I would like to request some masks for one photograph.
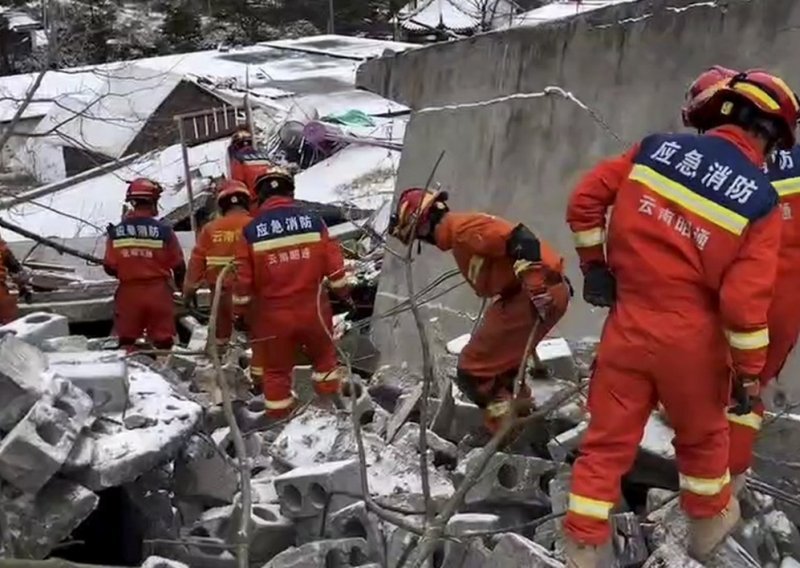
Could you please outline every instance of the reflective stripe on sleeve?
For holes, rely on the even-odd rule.
[[[257,367],[251,366],[250,369],[250,374],[253,375],[259,376],[263,375],[263,368],[261,367]]]
[[[603,244],[605,240],[605,233],[603,228],[595,228],[593,229],[573,232],[574,243],[577,248],[585,248]]]
[[[800,177],[795,177],[772,182],[772,184],[776,190],[780,197],[785,197],[800,193]]]
[[[738,415],[730,413],[727,414],[727,418],[730,423],[734,423],[758,431],[760,431],[763,418],[756,413],[751,412],[751,413],[743,415]]]
[[[266,399],[265,404],[266,408],[270,410],[281,410],[289,408],[293,405],[295,401],[294,397],[290,397],[280,400],[272,400]]]
[[[590,498],[570,493],[569,500],[568,510],[574,513],[584,516],[600,520],[609,520],[610,512],[615,503]]]
[[[313,381],[319,383],[331,381],[336,381],[341,378],[341,374],[337,369],[327,372],[313,372],[311,376]]]
[[[730,475],[727,469],[723,476],[716,478],[707,478],[695,477],[682,474],[679,474],[679,489],[703,496],[713,496],[719,494],[730,481]]]
[[[234,256],[208,256],[206,259],[207,264],[210,266],[224,266],[234,261]]]
[[[250,301],[250,296],[238,296],[234,295],[233,297],[232,295],[232,301],[234,305],[247,305]]]
[[[513,265],[513,269],[516,276],[518,276],[522,273],[534,267],[534,262],[527,260],[516,260]]]
[[[486,408],[486,412],[491,418],[496,418],[507,415],[511,409],[511,403],[508,401],[499,401],[488,404]]]
[[[750,332],[734,332],[729,330],[725,330],[726,336],[731,347],[741,350],[751,350],[763,348],[769,346],[769,335],[767,327],[759,330]]]

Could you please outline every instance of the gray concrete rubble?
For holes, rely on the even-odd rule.
[[[97,507],[98,497],[88,489],[76,483],[56,478],[50,481],[36,494],[22,494],[15,497],[6,493],[0,506],[4,519],[3,544],[8,555],[17,558],[45,558],[57,544],[67,537]]]
[[[191,568],[186,564],[157,556],[152,556],[147,558],[140,568]]]
[[[493,456],[477,481],[464,497],[467,504],[486,503],[502,504],[507,503],[545,503],[550,500],[543,490],[541,481],[542,477],[555,471],[556,465],[552,462],[538,458],[499,453]],[[475,449],[460,462],[456,470],[456,475],[459,482],[474,466],[481,454],[482,449]]]
[[[352,538],[337,540],[322,540],[287,550],[279,554],[262,568],[309,568],[313,566],[362,566],[370,560],[367,554],[367,542],[361,538]]]
[[[50,370],[69,381],[90,395],[93,401],[96,414],[107,414],[124,411],[128,405],[128,393],[129,389],[128,372],[128,365],[124,351],[75,351],[73,352],[63,352],[47,353],[47,359]]]
[[[6,335],[0,337],[0,430],[7,432],[28,412],[41,395],[44,387],[42,373],[47,367],[47,362],[43,354],[35,347],[12,335]]]
[[[294,544],[296,529],[294,523],[282,514],[278,505],[272,504],[253,504],[251,511],[251,516],[249,530],[249,553],[251,562],[265,563]],[[235,542],[241,519],[241,504],[236,504],[228,521],[220,529],[228,542]]]
[[[58,378],[52,378],[52,386],[47,388],[51,391],[41,397],[0,443],[0,477],[25,492],[36,493],[61,468],[75,444],[79,433],[88,422],[92,406],[89,396],[77,389],[68,382]]]
[[[546,445],[552,459],[557,462],[562,462],[566,461],[567,457],[577,451],[584,433],[588,430],[588,422],[585,421],[572,428],[552,438]]]
[[[222,442],[226,440],[226,432],[220,429],[208,436],[193,435],[180,451],[175,463],[176,487],[176,494],[179,498],[196,500],[206,506],[214,506],[225,503],[231,503],[239,484],[238,475],[233,460],[225,453]]]
[[[65,316],[47,312],[35,312],[27,315],[1,327],[0,328],[0,334],[7,333],[13,334],[19,339],[37,347],[41,347],[42,343],[46,340],[59,337],[68,336],[69,332],[68,320]]]
[[[542,547],[517,534],[505,534],[500,537],[491,554],[486,561],[486,566],[501,568],[563,568],[564,564],[553,557]]]
[[[358,499],[361,492],[360,477],[360,469],[357,460],[344,460],[309,466],[299,467],[274,479],[275,488],[279,496],[282,513],[293,518],[307,518],[318,514],[324,509],[334,512]]]

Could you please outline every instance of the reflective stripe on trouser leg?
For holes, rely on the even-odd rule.
[[[346,380],[347,376],[347,368],[342,366],[338,366],[329,371],[314,371],[311,376],[313,382],[313,386],[316,393],[322,395],[329,395],[334,394],[339,391],[340,385],[342,381]]]
[[[729,425],[729,461],[728,465],[731,475],[743,474],[751,466],[754,446],[761,428],[764,405],[759,403],[750,414],[740,416],[729,413],[727,417]]]
[[[571,493],[569,495],[568,511],[581,516],[597,520],[608,521],[611,511],[614,506],[613,502],[599,500]]]
[[[714,478],[691,476],[679,472],[679,482],[681,506],[689,517],[696,518],[709,518],[715,516],[726,507],[731,497],[731,479],[730,474],[727,469],[722,476]]]

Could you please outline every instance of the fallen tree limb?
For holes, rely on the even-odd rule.
[[[229,426],[237,458],[241,495],[240,503],[241,511],[236,540],[237,564],[239,568],[249,568],[249,536],[251,521],[252,498],[251,494],[249,462],[243,437],[235,418],[229,386],[223,370],[218,344],[216,340],[216,333],[223,283],[228,272],[235,267],[235,263],[229,263],[222,269],[217,277],[208,328],[208,351],[214,367],[217,382],[222,394],[223,406],[223,411]]]

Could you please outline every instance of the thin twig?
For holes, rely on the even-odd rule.
[[[222,365],[218,344],[215,339],[224,280],[228,272],[236,266],[233,262],[224,266],[217,277],[208,328],[209,337],[208,346],[209,355],[214,367],[218,386],[221,390],[223,402],[223,411],[230,428],[231,435],[237,457],[239,476],[241,488],[241,511],[239,525],[236,537],[237,562],[238,568],[249,568],[249,536],[251,521],[251,512],[252,504],[249,462],[243,437],[234,414],[231,395]]]
[[[434,377],[434,368],[426,329],[418,306],[414,300],[410,300],[410,307],[420,339],[422,355],[423,373],[423,386],[419,404],[419,425],[420,429],[419,440],[420,467],[421,483],[426,512],[426,523],[434,518],[435,512],[431,496],[428,462],[428,443],[427,439],[428,423],[428,402]],[[421,200],[410,230],[411,237],[408,244],[404,261],[406,284],[409,300],[415,296],[413,276],[412,254],[420,211],[423,201]],[[444,149],[439,155],[428,177],[425,187],[427,191],[445,154]]]

